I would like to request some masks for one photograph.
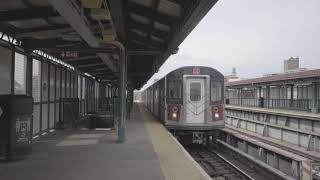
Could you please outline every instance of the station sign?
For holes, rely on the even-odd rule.
[[[195,75],[200,75],[201,71],[200,73],[200,68],[198,67],[193,67],[192,70],[192,74]]]
[[[78,58],[79,57],[79,53],[78,52],[70,51],[64,51],[66,52],[62,52],[61,55],[62,58]]]

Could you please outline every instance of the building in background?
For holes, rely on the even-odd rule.
[[[290,59],[284,60],[283,68],[283,72],[273,73],[268,73],[263,75],[263,77],[265,77],[277,75],[289,73],[292,73],[304,71],[309,70],[306,68],[300,68],[300,58],[298,57],[295,58],[293,57],[288,58]]]
[[[299,57],[294,58],[292,57],[288,58],[290,59],[284,60],[284,73],[298,72],[308,70],[305,68],[300,68],[300,61]]]
[[[230,75],[225,76],[225,82],[231,82],[241,80],[237,75],[236,68],[233,67],[232,70],[232,74]]]
[[[290,59],[284,60],[284,72],[286,72],[300,68],[299,67],[299,57],[294,58],[292,57],[288,58]]]

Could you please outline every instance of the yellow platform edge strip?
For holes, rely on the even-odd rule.
[[[156,120],[153,116],[145,107],[139,106],[139,109],[143,116],[145,126],[147,130],[148,134],[158,158],[162,172],[166,180],[210,180],[212,179],[201,167],[189,154],[183,147],[171,134],[160,122]]]

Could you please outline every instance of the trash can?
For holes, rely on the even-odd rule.
[[[23,157],[28,154],[31,153],[32,127],[33,98],[25,95],[0,95],[0,158],[5,159],[15,159]]]
[[[114,125],[112,116],[111,115],[104,112],[94,112],[96,113],[91,113],[87,115],[88,117],[88,127],[89,129],[102,128],[113,128]]]

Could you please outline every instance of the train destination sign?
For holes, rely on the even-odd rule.
[[[194,67],[192,70],[192,74],[195,75],[200,75],[200,68],[198,67]]]

